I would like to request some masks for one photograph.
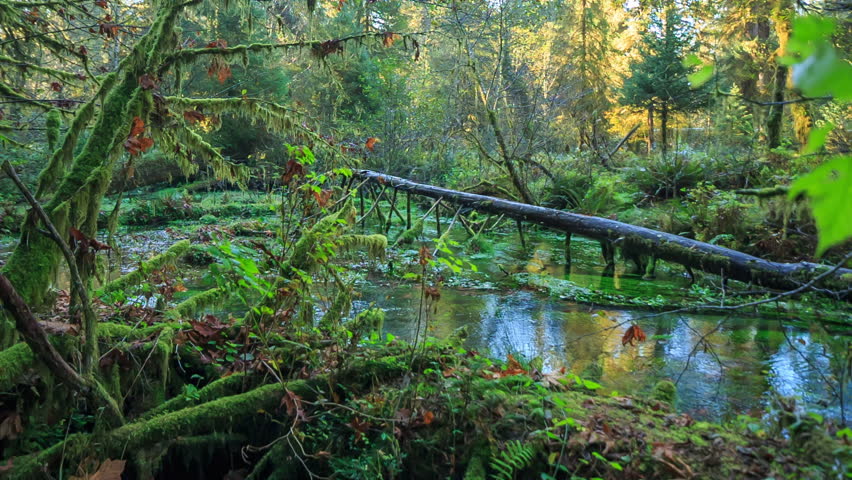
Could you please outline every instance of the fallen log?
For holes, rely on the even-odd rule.
[[[808,262],[790,263],[773,262],[734,250],[680,236],[603,218],[578,214],[492,197],[462,192],[414,182],[406,179],[367,170],[360,170],[355,173],[360,178],[378,183],[388,187],[473,208],[482,212],[501,214],[523,221],[533,222],[554,229],[602,241],[609,241],[626,251],[635,252],[718,275],[726,278],[783,290],[793,290],[815,276],[830,270],[831,266]],[[840,268],[826,279],[824,284],[833,289],[841,290],[849,288],[852,283],[852,269]]]

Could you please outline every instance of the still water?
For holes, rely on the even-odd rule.
[[[580,285],[598,288],[603,285],[621,294],[647,296],[651,292],[675,296],[688,290],[688,281],[677,272],[661,272],[658,280],[645,281],[617,270],[615,279],[601,279],[593,267],[598,250],[575,246],[574,267],[567,271],[561,263],[563,245],[558,237],[545,235],[528,240],[528,249],[522,250],[509,240],[491,254],[475,256],[480,273],[468,275],[479,279],[442,287],[440,300],[422,306],[430,335],[444,338],[463,325],[470,331],[466,346],[502,359],[511,354],[529,359],[540,357],[548,369],[565,369],[603,385],[606,390],[642,395],[661,379],[678,381],[678,409],[702,419],[730,419],[743,412],[761,416],[775,395],[799,398],[802,406],[827,417],[840,418],[838,383],[830,374],[831,349],[813,340],[810,331],[782,325],[778,319],[704,315],[657,315],[645,310],[616,309],[578,304],[521,288],[494,287],[508,272],[535,271],[569,279]],[[385,332],[408,340],[414,338],[421,301],[420,285],[391,279],[381,274],[370,274],[357,287],[362,296],[355,306],[356,311],[374,303],[386,311]],[[622,346],[623,332],[635,322],[647,333],[647,342]]]

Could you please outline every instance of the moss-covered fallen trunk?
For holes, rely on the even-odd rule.
[[[347,352],[345,364],[329,365],[306,375],[311,378],[265,383],[263,374],[247,372],[217,380],[191,397],[177,397],[122,427],[106,432],[73,435],[43,451],[12,459],[10,478],[43,478],[43,471],[56,472],[61,462],[71,473],[85,457],[126,459],[129,478],[145,478],[182,471],[180,456],[194,457],[206,478],[220,478],[228,473],[219,464],[235,465],[251,478],[310,478],[314,475],[354,478],[581,478],[832,478],[846,474],[851,456],[850,446],[819,421],[782,404],[769,422],[743,417],[736,424],[722,425],[697,421],[672,409],[677,392],[668,382],[641,397],[612,397],[595,394],[596,385],[565,373],[543,374],[510,358],[506,365],[446,344],[431,344],[412,356],[409,345],[393,341],[388,344],[372,344]]]

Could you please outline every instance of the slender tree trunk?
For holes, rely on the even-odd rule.
[[[661,107],[661,124],[660,128],[661,132],[661,147],[663,156],[667,154],[668,147],[667,128],[669,111],[666,103],[663,103]]]
[[[647,118],[648,126],[647,149],[647,153],[650,154],[652,153],[654,141],[654,108],[653,104],[649,105]]]
[[[772,16],[779,45],[774,57],[776,60],[785,54],[790,32],[790,18],[793,13],[792,0],[778,0],[773,11]],[[771,106],[767,120],[767,140],[769,148],[776,148],[780,146],[783,121],[784,106],[780,104]],[[789,67],[780,63],[776,66],[773,89],[773,102],[780,103],[785,100],[785,90],[787,86]]]

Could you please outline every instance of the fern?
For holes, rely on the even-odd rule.
[[[517,472],[527,467],[531,464],[536,451],[532,446],[523,444],[519,441],[511,441],[507,443],[505,450],[499,452],[499,455],[493,456],[490,463],[490,467],[494,472],[494,478],[500,480],[512,480]]]

